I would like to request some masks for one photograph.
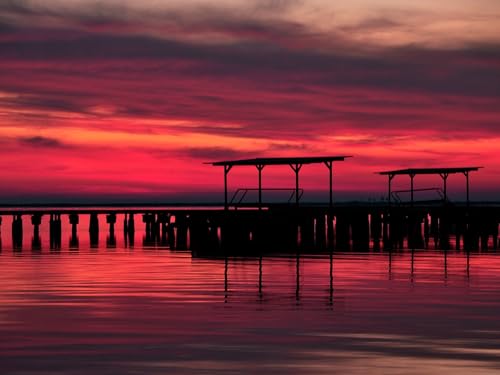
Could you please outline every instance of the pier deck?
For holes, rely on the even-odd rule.
[[[268,205],[257,207],[248,206],[237,209],[226,209],[220,206],[169,207],[165,206],[131,207],[96,206],[88,207],[16,207],[0,208],[0,216],[12,218],[12,235],[15,248],[22,249],[23,217],[30,217],[33,228],[33,238],[39,237],[39,227],[43,220],[49,220],[51,244],[61,245],[61,223],[63,219],[68,220],[72,228],[72,236],[77,238],[80,215],[90,215],[89,231],[92,243],[98,242],[99,218],[104,217],[108,225],[111,237],[115,237],[115,226],[119,226],[128,240],[133,240],[136,230],[136,220],[141,220],[145,225],[144,238],[151,244],[168,244],[171,248],[190,249],[197,253],[218,254],[228,253],[257,255],[263,252],[293,251],[297,249],[313,251],[330,249],[344,251],[364,251],[372,249],[428,248],[430,242],[434,248],[448,249],[461,247],[469,250],[488,249],[498,249],[499,243],[500,205],[479,204],[475,205],[459,204],[430,204],[389,206],[385,203],[361,204],[338,204],[333,208],[328,205]],[[118,214],[123,224],[117,224]]]

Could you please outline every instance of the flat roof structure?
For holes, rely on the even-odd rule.
[[[391,183],[393,178],[398,175],[409,175],[411,182],[410,192],[411,194],[411,203],[413,206],[414,198],[414,177],[417,175],[440,175],[443,180],[444,201],[447,202],[447,180],[449,175],[461,173],[466,177],[466,197],[467,205],[469,205],[469,172],[480,171],[478,170],[484,167],[453,167],[449,168],[445,167],[446,168],[412,168],[378,172],[379,175],[388,175],[388,202],[391,203]]]
[[[262,205],[262,171],[265,166],[274,165],[289,165],[295,173],[296,179],[295,193],[296,205],[299,205],[299,173],[303,165],[308,164],[325,164],[329,171],[329,200],[330,208],[333,204],[333,162],[342,161],[352,156],[314,156],[312,157],[281,157],[259,158],[211,162],[205,163],[214,166],[224,166],[224,179],[225,209],[228,209],[227,180],[227,175],[233,166],[253,166],[257,168],[258,172],[258,181],[259,209]]]

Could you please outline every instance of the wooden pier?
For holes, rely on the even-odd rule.
[[[141,219],[145,231],[140,234],[144,244],[150,246],[164,246],[174,249],[191,250],[197,254],[218,255],[230,254],[239,255],[257,255],[265,253],[293,252],[299,250],[306,252],[315,252],[328,250],[345,251],[360,251],[394,249],[424,249],[429,248],[479,250],[497,249],[499,245],[500,206],[482,205],[452,205],[388,206],[384,204],[371,204],[345,205],[337,204],[334,208],[318,206],[297,206],[267,205],[258,209],[198,209],[194,207],[188,209],[152,207],[140,208],[65,208],[0,210],[2,216],[12,216],[12,229],[13,249],[18,250],[23,249],[23,216],[31,217],[34,250],[40,248],[40,226],[43,220],[49,220],[50,247],[56,249],[61,247],[62,220],[66,220],[71,225],[70,238],[70,248],[78,248],[78,237],[82,235],[82,228],[78,228],[81,215],[89,215],[88,231],[91,247],[98,247],[100,221],[105,220],[107,227],[108,248],[116,244],[116,233],[122,233],[128,243],[134,243],[136,235],[136,222]],[[118,217],[124,218],[122,223],[116,221]]]
[[[257,255],[268,253],[303,251],[310,252],[331,250],[344,251],[361,251],[391,249],[454,249],[479,250],[498,249],[499,242],[500,205],[474,204],[470,202],[469,173],[478,171],[482,167],[416,168],[378,172],[388,177],[388,201],[370,204],[333,204],[333,162],[344,162],[350,156],[325,156],[321,157],[302,157],[262,158],[213,162],[207,164],[224,168],[224,205],[220,207],[204,207],[200,206],[180,207],[56,207],[49,208],[35,207],[0,209],[0,226],[2,216],[12,215],[12,240],[14,250],[23,249],[23,216],[29,215],[33,226],[32,249],[38,251],[41,247],[39,228],[43,217],[49,217],[50,249],[61,248],[62,218],[66,216],[71,226],[70,248],[79,248],[78,227],[81,215],[89,215],[89,225],[90,247],[99,247],[99,222],[104,217],[108,227],[106,247],[116,247],[116,227],[121,225],[118,221],[118,214],[123,216],[122,232],[127,245],[134,245],[137,219],[144,223],[143,244],[147,246],[164,246],[173,249],[191,250],[197,255]],[[300,202],[299,174],[303,166],[311,164],[325,164],[329,174],[329,202],[323,205],[308,205]],[[283,204],[265,203],[263,198],[262,173],[266,166],[284,166],[290,166],[295,176],[295,186],[288,202]],[[234,166],[243,167],[254,166],[258,173],[258,188],[245,190],[257,190],[258,202],[244,203],[240,200],[235,204],[228,200],[228,173]],[[414,199],[414,192],[427,189],[414,189],[414,180],[417,175],[439,174],[443,181],[443,192],[442,199],[430,202],[419,202]],[[464,174],[466,182],[466,198],[464,203],[451,203],[447,195],[447,181],[450,174]],[[391,181],[398,175],[410,176],[410,202],[392,201]]]

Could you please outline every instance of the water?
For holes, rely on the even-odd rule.
[[[103,220],[99,247],[90,249],[85,216],[79,226],[79,249],[69,249],[70,232],[67,218],[63,216],[63,242],[61,251],[49,251],[46,217],[41,228],[42,250],[31,251],[31,229],[26,218],[22,252],[13,252],[10,236],[10,218],[3,219],[0,261],[0,365],[2,374],[184,374],[257,373],[296,374],[348,373],[352,374],[447,373],[498,373],[500,369],[500,256],[496,253],[471,253],[428,251],[345,253],[299,256],[295,254],[248,259],[195,259],[190,252],[142,246],[142,228],[138,219],[134,248],[126,247],[118,223],[116,245],[109,247],[106,238],[107,229]]]

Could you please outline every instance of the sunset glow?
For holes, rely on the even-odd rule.
[[[381,170],[413,167],[460,166],[482,166],[486,167],[472,177],[472,199],[499,200],[500,176],[500,39],[500,2],[493,0],[464,1],[460,0],[405,2],[393,0],[352,0],[340,5],[320,0],[194,1],[163,1],[25,0],[0,3],[0,164],[2,180],[0,191],[4,203],[27,197],[53,200],[62,195],[92,199],[105,196],[158,197],[166,201],[178,199],[198,201],[222,191],[222,171],[202,163],[218,160],[273,156],[354,155],[352,159],[335,165],[335,192],[342,199],[380,198],[386,191],[386,180],[374,173]],[[311,192],[328,188],[325,168],[306,167],[302,186]],[[266,186],[293,186],[293,174],[289,168],[274,168],[264,175]],[[231,171],[230,189],[258,183],[254,168]],[[451,190],[459,200],[463,198],[462,179],[453,176]],[[441,181],[422,177],[418,182],[435,184]]]

